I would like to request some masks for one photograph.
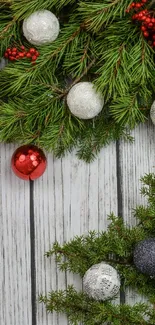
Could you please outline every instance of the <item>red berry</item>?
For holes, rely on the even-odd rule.
[[[135,7],[135,3],[133,2],[132,4],[131,2],[130,9],[134,7]]]
[[[7,56],[9,56],[7,52],[5,52],[4,57],[7,58],[9,57]]]
[[[17,53],[14,51],[12,51],[12,56],[15,57],[16,57]]]
[[[17,54],[16,59],[19,59],[19,55],[18,56]]]
[[[31,58],[32,54],[31,56],[31,53],[28,52],[26,55],[27,58]]]
[[[11,56],[8,58],[12,61],[15,60],[15,57]]]
[[[36,53],[36,49],[32,48],[31,47],[29,51],[31,54],[35,54]]]
[[[153,46],[155,46],[155,40],[153,43]]]
[[[12,50],[10,49],[9,47],[6,51],[8,52]]]
[[[37,56],[35,55],[33,56],[32,57],[32,61],[35,61],[37,58]]]
[[[25,47],[23,45],[19,47],[22,48],[20,49],[25,50]]]
[[[153,39],[154,41],[155,39],[155,35],[154,33],[152,37]]]
[[[146,31],[146,27],[142,25],[141,28],[142,31]]]
[[[17,48],[15,46],[13,49],[12,47],[12,52],[17,52]]]
[[[146,3],[148,1],[146,0],[140,0],[143,2],[141,3]]]
[[[148,26],[150,28],[154,27],[153,26],[153,23],[149,23]]]
[[[37,58],[40,54],[37,50],[35,54],[37,56]]]
[[[146,37],[150,36],[148,35],[150,34],[146,31],[144,31],[143,35]]]
[[[150,23],[151,21],[151,19],[150,18],[146,18],[145,21],[146,23]]]
[[[23,58],[24,57],[24,53],[23,52],[19,52],[19,54],[18,54],[20,58]]]
[[[132,19],[135,19],[133,20],[138,19],[138,15],[136,14],[132,16]]]
[[[145,21],[146,17],[143,13],[142,20]]]
[[[155,22],[155,18],[152,18],[151,21],[154,25]]]
[[[143,17],[143,13],[141,11],[138,15],[138,17],[141,17],[139,18]]]
[[[136,8],[140,8],[142,6],[141,3],[136,3],[135,6]]]

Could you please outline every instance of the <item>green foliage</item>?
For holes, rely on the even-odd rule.
[[[101,325],[105,323],[111,325],[155,325],[155,310],[151,304],[155,304],[155,278],[140,273],[133,264],[133,253],[135,245],[140,241],[148,238],[155,237],[155,174],[147,174],[141,180],[143,184],[141,191],[142,194],[147,197],[148,203],[147,207],[139,206],[133,211],[138,224],[132,228],[124,224],[122,218],[116,217],[112,213],[109,217],[110,222],[107,231],[99,233],[93,231],[84,236],[77,236],[70,241],[60,245],[58,242],[54,243],[52,249],[45,253],[48,258],[54,255],[61,271],[67,270],[83,277],[86,271],[93,265],[104,261],[115,267],[118,271],[120,275],[122,285],[124,290],[129,287],[133,288],[136,292],[144,295],[147,299],[149,303],[138,303],[132,306],[126,304],[118,305],[112,301],[97,301],[89,297],[83,292],[79,292],[72,286],[68,286],[66,290],[54,291],[50,292],[47,296],[40,295],[40,302],[44,303],[48,312],[52,312],[65,313],[71,325],[77,325],[80,321],[84,325]]]
[[[103,1],[97,0],[12,0],[0,0],[0,57],[2,57],[7,47],[24,45],[28,48],[32,47],[22,35],[22,21],[36,10],[49,9],[59,18],[61,29],[59,36],[54,42],[38,48],[40,55],[35,66],[24,59],[13,63],[9,62],[7,66],[0,73],[0,141],[17,141],[23,143],[33,143],[52,151],[59,157],[76,146],[78,157],[88,162],[95,158],[100,149],[111,141],[121,138],[130,139],[129,130],[133,128],[139,123],[146,120],[154,95],[155,74],[154,63],[154,52],[142,35],[139,26],[132,22],[131,15],[126,13],[126,9],[131,2],[130,0],[107,0]],[[71,87],[78,82],[86,80],[92,81],[99,91],[105,96],[105,105],[101,113],[91,121],[87,120],[81,120],[71,115],[66,103],[66,96]]]
[[[149,305],[140,303],[136,304],[132,307],[128,305],[115,305],[108,302],[98,302],[90,299],[83,293],[77,293],[75,289],[69,285],[66,291],[51,292],[48,298],[45,296],[40,296],[40,301],[47,305],[46,306],[48,312],[52,312],[55,311],[64,313],[68,316],[69,324],[77,325],[81,322],[87,325],[100,325],[104,324],[115,325],[154,325],[155,317],[155,310],[150,307]],[[145,320],[146,317],[148,317],[149,321]]]

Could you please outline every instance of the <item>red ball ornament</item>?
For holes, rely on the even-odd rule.
[[[20,147],[13,153],[11,161],[11,166],[14,173],[20,178],[26,180],[34,180],[38,178],[43,174],[45,170],[47,165],[47,161],[43,151],[36,146],[32,145],[25,145]]]

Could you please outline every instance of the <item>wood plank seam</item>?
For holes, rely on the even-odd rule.
[[[118,141],[116,141],[116,161],[117,179],[117,190],[118,212],[118,216],[121,218],[123,218],[123,202],[122,193],[121,178],[122,180],[121,172],[120,155],[120,142]],[[125,292],[122,288],[120,291],[120,304],[125,304],[126,299],[125,294]],[[122,286],[123,288],[123,284],[122,282]]]
[[[37,325],[36,316],[36,276],[36,267],[35,248],[35,229],[34,210],[34,183],[31,179],[30,182],[30,237],[31,255],[31,294],[32,312],[32,325]]]

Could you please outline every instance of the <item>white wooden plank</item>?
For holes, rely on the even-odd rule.
[[[104,148],[96,160],[92,163],[88,164],[78,159],[74,153],[69,154],[65,157],[61,159],[54,159],[50,153],[48,156],[48,167],[46,172],[43,177],[35,181],[34,186],[34,194],[36,233],[36,248],[37,294],[48,292],[53,289],[63,289],[69,284],[74,284],[78,290],[82,290],[82,280],[76,275],[68,274],[63,274],[57,271],[54,258],[48,260],[44,256],[44,252],[47,251],[55,240],[61,243],[68,241],[76,235],[87,234],[89,230],[103,230],[107,228],[107,215],[112,211],[117,214],[117,189],[116,166],[116,147],[113,143],[112,145]],[[37,319],[38,325],[66,325],[65,316],[47,315],[44,306],[38,305]]]
[[[64,195],[63,176],[63,172],[62,167],[63,163],[62,159],[56,159],[55,158],[53,167],[54,169],[54,197],[55,201],[54,201],[56,225],[56,240],[61,244],[63,244],[64,240],[64,221],[65,223],[64,216]],[[66,287],[66,276],[65,272],[60,272],[57,268],[57,289],[60,290],[64,290]],[[66,325],[67,324],[67,320],[65,316],[66,315],[57,315],[57,323]]]
[[[48,292],[57,288],[57,275],[56,264],[54,258],[47,259],[44,255],[46,251],[50,250],[51,243],[55,242],[56,238],[56,224],[55,209],[54,178],[54,171],[53,166],[54,164],[52,156],[48,156],[48,166],[47,170],[42,177],[34,182],[34,203],[35,223],[36,257],[36,273],[37,299],[39,294],[43,293]],[[57,314],[51,314],[47,315],[44,306],[41,304],[37,304],[37,325],[43,325],[48,324],[52,325],[57,324]]]
[[[111,143],[110,145],[103,149],[98,159],[98,227],[99,231],[106,230],[109,223],[107,216],[112,212],[117,216],[118,212],[117,191],[117,166],[116,159],[117,161],[116,154],[116,145],[115,143]]]
[[[29,183],[19,179],[11,172],[10,165],[11,155],[15,149],[15,145],[6,145],[0,144],[0,151],[1,160],[0,165],[0,204],[1,210],[0,214],[1,218],[0,237],[0,261],[1,259],[0,268],[0,324],[5,325],[5,324],[14,325],[20,324],[25,325],[31,325],[31,289],[30,248],[30,235],[29,212]]]
[[[155,144],[154,140],[155,128],[150,121],[148,123],[141,125],[135,129],[132,133],[135,139],[134,143],[132,144],[122,141],[120,145],[120,171],[122,182],[123,216],[126,223],[131,226],[136,224],[136,220],[133,216],[133,209],[137,206],[142,204],[146,204],[146,199],[140,195],[140,191],[141,185],[140,179],[145,173],[155,172]],[[133,304],[137,301],[144,299],[131,290],[127,290],[126,295],[126,302]]]

